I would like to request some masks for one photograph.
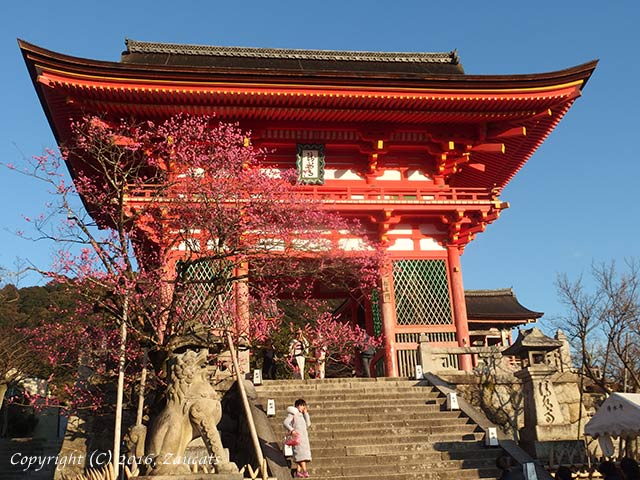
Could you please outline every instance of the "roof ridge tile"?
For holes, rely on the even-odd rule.
[[[460,64],[456,49],[450,52],[388,52],[317,50],[272,48],[216,46],[139,41],[126,38],[125,42],[128,53],[161,53],[181,55],[206,56],[219,56],[298,59],[349,61],[372,62],[419,63]]]

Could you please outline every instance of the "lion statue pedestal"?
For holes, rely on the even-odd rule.
[[[173,353],[169,360],[169,385],[167,391],[167,402],[165,407],[155,420],[149,433],[146,451],[146,456],[153,459],[153,468],[147,477],[158,480],[163,479],[179,480],[186,479],[194,480],[214,478],[218,480],[243,478],[236,465],[229,461],[228,453],[223,447],[217,427],[222,415],[221,404],[217,393],[210,383],[207,366],[208,348],[196,349],[188,349],[182,353]],[[202,465],[202,458],[190,458],[185,453],[190,442],[201,437],[209,456],[206,468],[211,470],[215,469],[215,474],[193,473],[194,468]]]

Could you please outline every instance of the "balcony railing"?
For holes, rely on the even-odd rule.
[[[488,189],[478,188],[441,188],[433,186],[420,188],[375,186],[305,186],[298,191],[301,195],[319,200],[326,204],[361,205],[403,204],[412,205],[467,204],[491,205],[497,201],[495,197]],[[152,199],[161,200],[157,186],[150,185],[148,186],[137,186],[131,189],[128,196],[129,202],[146,202]]]
[[[409,187],[390,187],[375,185],[377,186],[314,186],[301,189],[302,195],[308,195],[327,203],[394,203],[417,204],[460,203],[477,203],[488,204],[494,201],[490,191],[480,188],[467,188],[463,189],[430,187],[415,188]]]

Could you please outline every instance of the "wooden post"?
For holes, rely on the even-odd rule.
[[[395,326],[396,320],[395,309],[393,301],[393,282],[391,274],[391,266],[387,270],[382,276],[381,282],[382,288],[380,299],[381,305],[382,327],[384,343],[384,350],[385,372],[386,377],[397,377],[398,373],[395,346]]]
[[[458,247],[454,245],[447,245],[449,275],[451,291],[454,320],[456,331],[456,337],[459,347],[470,347],[469,332],[467,314],[462,276],[462,272]],[[466,371],[472,371],[472,360],[470,355],[459,355],[459,369]]]

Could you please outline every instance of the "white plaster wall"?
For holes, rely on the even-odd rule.
[[[420,250],[423,251],[441,251],[445,250],[445,247],[444,247],[438,243],[435,239],[431,238],[422,238],[424,239],[420,239]]]
[[[411,170],[407,170],[407,179],[413,181],[431,181],[432,179],[428,176],[424,175],[420,170],[414,169],[409,169]]]
[[[363,180],[365,179],[353,170],[349,169],[325,169],[325,174],[324,176],[325,180]]]
[[[398,170],[384,170],[384,174],[377,178],[379,180],[383,180],[387,181],[392,180],[402,180],[402,175],[400,171]]]
[[[387,249],[389,251],[414,251],[414,241],[409,238],[397,238],[394,244]]]
[[[398,224],[388,231],[389,234],[406,235],[410,235],[413,233],[413,229],[411,225],[409,224]]]
[[[433,224],[420,224],[419,226],[419,230],[421,234],[425,235],[434,234],[444,233],[445,231],[446,230],[440,228],[437,226]]]

